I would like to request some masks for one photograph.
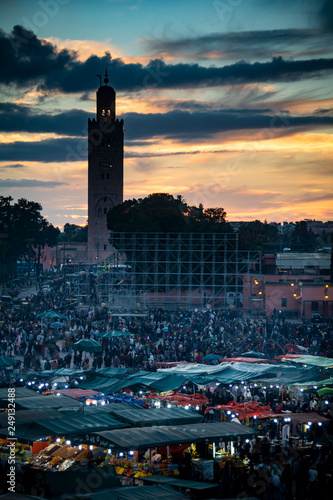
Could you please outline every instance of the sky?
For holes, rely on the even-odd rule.
[[[117,93],[116,113],[125,123],[124,199],[140,198],[159,192],[182,195],[188,204],[225,208],[228,221],[296,221],[306,219],[333,220],[333,0],[93,0],[0,0],[0,195],[40,202],[43,208],[43,216],[59,228],[68,223],[83,225],[87,222],[87,120],[96,114],[96,91],[99,85],[97,74],[108,71],[110,83]]]

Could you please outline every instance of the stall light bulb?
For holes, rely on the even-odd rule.
[[[31,386],[31,382],[27,382],[29,383],[26,385]]]
[[[143,391],[139,391],[139,394],[143,394]]]
[[[327,400],[325,400],[325,404],[328,405],[329,403],[329,401]]]
[[[125,454],[122,452],[120,452],[119,455],[121,457]]]
[[[81,376],[78,378],[81,380],[83,380],[83,377]]]
[[[65,389],[69,388],[68,387],[68,385],[65,385]]]
[[[183,390],[186,390],[186,386],[183,386]]]
[[[254,387],[257,387],[257,384],[254,384]]]
[[[105,405],[105,401],[103,400],[101,403],[102,407],[103,406]]]
[[[92,451],[93,449],[93,445],[90,445],[89,447],[89,451],[90,449]]]
[[[257,416],[255,414],[253,418],[256,419],[257,419]]]
[[[66,444],[69,445],[71,445],[71,441],[70,440],[66,440]]]
[[[318,426],[322,426],[322,422],[318,422]]]
[[[187,406],[186,404],[185,409],[188,410],[189,408],[188,404]]]
[[[279,422],[278,421],[275,417],[274,422],[275,423]]]
[[[129,455],[133,456],[134,455],[134,451],[130,450],[132,451],[129,451]]]
[[[56,441],[58,444],[60,442],[60,438],[57,438]]]
[[[20,382],[23,382],[23,379],[20,379]]]
[[[76,379],[74,382],[74,385],[78,385],[78,381]]]
[[[238,386],[235,386],[235,389],[238,389]]]
[[[279,385],[276,385],[276,388],[279,388]]]
[[[111,455],[112,454],[112,450],[110,449],[108,449],[108,455]]]
[[[312,422],[308,422],[308,423],[309,428],[312,424]]]
[[[61,396],[61,394],[60,393],[56,393],[56,396]]]
[[[195,409],[196,409],[197,411],[201,408],[197,405]]]
[[[90,402],[88,401],[86,401],[86,405],[89,406],[90,404]]]
[[[241,384],[244,384],[244,381],[241,381]]]
[[[56,388],[57,384],[55,381],[53,384]]]
[[[171,408],[171,404],[167,404],[167,408]]]
[[[217,382],[216,381],[216,386],[219,386],[221,384]]]
[[[227,414],[230,415],[231,413],[230,409],[229,411],[228,409]]]
[[[315,389],[317,389],[317,386],[312,387]]]

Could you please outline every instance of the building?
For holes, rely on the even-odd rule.
[[[123,120],[116,119],[116,94],[113,88],[108,85],[109,80],[105,72],[104,85],[100,86],[97,92],[97,108],[96,119],[88,119],[88,255],[89,262],[103,261],[108,259],[113,252],[112,248],[108,240],[109,231],[107,229],[106,218],[108,210],[123,202],[123,149],[124,127]]]

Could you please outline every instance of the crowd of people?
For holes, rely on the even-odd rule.
[[[333,324],[295,323],[286,321],[282,318],[276,317],[269,320],[259,319],[243,319],[236,310],[215,310],[210,308],[170,311],[161,309],[149,311],[146,315],[115,316],[105,308],[93,308],[83,311],[66,309],[66,303],[59,284],[51,289],[47,294],[40,292],[30,297],[28,303],[20,306],[3,302],[0,312],[0,354],[18,357],[24,370],[54,369],[60,367],[74,367],[79,368],[119,366],[151,369],[156,362],[186,361],[200,363],[205,362],[205,357],[212,353],[228,358],[238,356],[244,352],[254,350],[260,352],[270,359],[288,352],[286,346],[293,345],[299,346],[303,353],[329,357],[333,357]],[[94,339],[102,342],[102,353],[95,356],[87,357],[73,351],[73,344],[80,339]],[[68,320],[59,328],[50,328],[50,320],[40,320],[39,314],[48,310],[59,311],[67,316]],[[114,339],[101,339],[101,334],[111,330],[129,332],[131,336]]]
[[[271,360],[276,356],[286,354],[288,345],[298,346],[302,353],[329,357],[333,357],[333,325],[307,322],[289,322],[276,316],[271,319],[244,319],[237,310],[226,310],[210,308],[168,311],[164,309],[152,310],[144,314],[123,315],[119,313],[114,314],[105,307],[83,309],[68,308],[62,291],[60,282],[52,286],[46,293],[41,291],[32,295],[21,303],[3,301],[0,310],[0,354],[18,359],[20,371],[34,371],[54,369],[64,367],[81,369],[112,367],[120,367],[156,370],[156,364],[180,361],[203,363],[209,354],[217,354],[223,358],[237,357],[246,351],[258,351]],[[304,456],[285,441],[285,447],[277,449],[275,445],[277,434],[276,429],[268,429],[264,439],[240,442],[237,452],[241,459],[249,456],[250,468],[236,473],[241,475],[234,478],[235,470],[226,466],[220,479],[222,495],[251,495],[264,500],[312,499],[319,491],[323,499],[329,498],[332,485],[333,452],[332,441],[326,433],[320,452],[315,444],[309,456]],[[211,406],[227,404],[231,400],[241,402],[252,400],[264,404],[270,404],[276,413],[281,412],[274,388],[234,386],[206,393]],[[286,390],[284,411],[320,411],[321,400],[310,395],[303,398],[301,403],[293,401]],[[91,339],[101,342],[102,351],[88,355],[72,348],[80,339]],[[42,320],[39,315],[50,310],[59,312],[68,318],[61,327],[51,328],[51,320]],[[101,334],[114,330],[128,334],[112,339],[103,338]],[[193,478],[185,468],[180,467],[184,478]]]

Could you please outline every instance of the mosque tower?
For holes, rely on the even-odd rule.
[[[108,75],[105,71],[104,85],[100,85],[97,94],[97,112],[96,119],[88,119],[88,249],[90,262],[105,261],[113,251],[108,239],[109,232],[107,228],[107,212],[114,206],[123,202],[123,151],[124,125],[123,120],[116,119],[116,94],[113,88],[108,85]]]

